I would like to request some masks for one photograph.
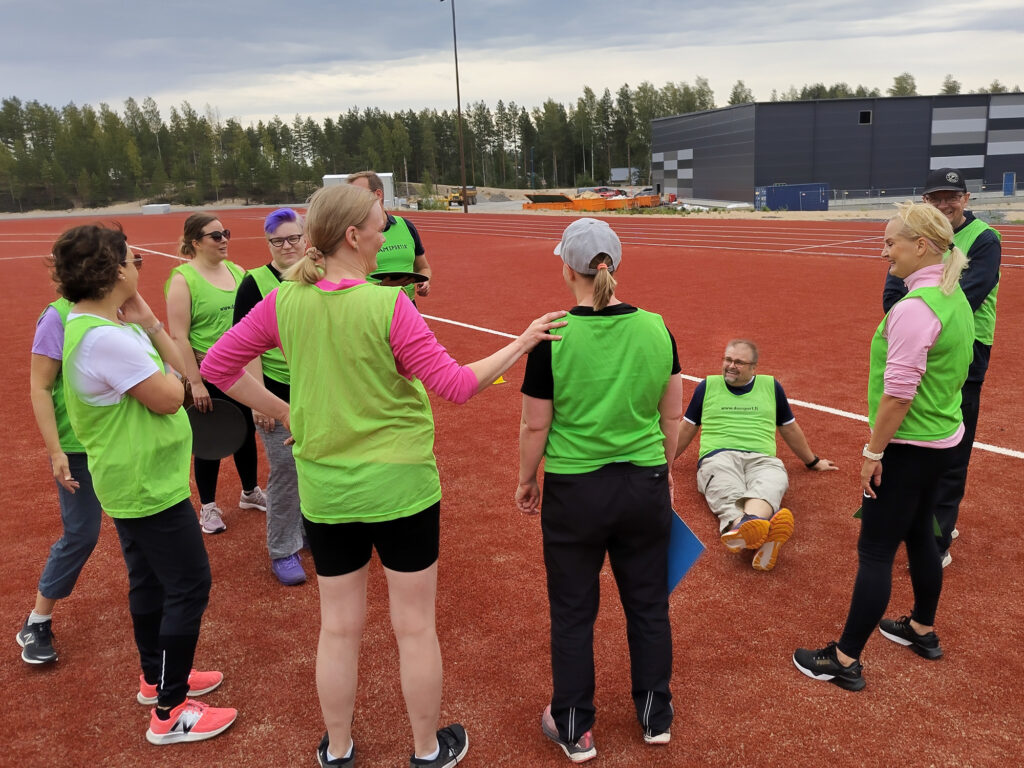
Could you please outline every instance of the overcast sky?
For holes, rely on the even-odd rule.
[[[726,104],[734,82],[742,78],[758,100],[769,100],[771,93],[816,82],[860,84],[885,90],[901,71],[913,73],[920,94],[936,93],[947,72],[962,82],[965,93],[996,80],[1024,87],[1024,19],[1020,0],[925,1],[919,0],[819,0],[815,2],[619,0],[456,0],[462,103],[509,101],[531,108],[550,98],[570,106],[588,84],[597,93],[648,80],[656,86],[707,77],[719,106]],[[187,100],[201,113],[208,104],[224,119],[234,117],[245,125],[271,116],[335,116],[353,106],[385,109],[454,109],[455,93],[450,0],[296,0],[276,3],[263,0],[73,0],[0,0],[4,31],[0,54],[0,97],[14,96],[55,106],[107,103],[119,112],[126,98],[155,98],[166,118],[169,107]]]

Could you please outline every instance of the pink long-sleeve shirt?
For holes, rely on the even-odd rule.
[[[456,362],[438,341],[408,297],[398,290],[390,331],[390,345],[395,358],[397,371],[408,379],[418,378],[429,390],[454,403],[465,403],[477,392],[479,382],[471,369]],[[281,345],[276,312],[276,288],[260,302],[236,325],[223,335],[209,351],[201,365],[201,376],[222,390],[226,390],[240,379],[248,362],[264,352]],[[361,284],[365,281],[345,279],[337,283],[322,279],[316,286],[325,291],[341,290]]]
[[[883,333],[888,341],[888,347],[883,389],[884,393],[892,397],[907,400],[914,398],[926,369],[928,352],[938,337],[942,327],[938,318],[925,301],[919,298],[909,298],[896,303],[890,310]],[[917,288],[939,286],[944,265],[938,264],[922,268],[904,279],[909,293]],[[945,448],[957,445],[963,437],[964,429],[962,422],[954,434],[944,439],[931,442],[897,439],[890,442],[918,445],[934,448]]]

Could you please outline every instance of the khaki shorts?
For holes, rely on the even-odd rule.
[[[698,490],[703,494],[711,510],[719,518],[720,532],[724,532],[742,517],[742,502],[752,498],[761,499],[770,504],[774,513],[779,510],[784,495],[788,488],[788,477],[782,461],[776,457],[750,452],[725,450],[702,460],[696,476]]]

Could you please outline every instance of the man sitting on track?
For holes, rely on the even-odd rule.
[[[775,566],[781,546],[793,535],[794,523],[792,512],[780,506],[788,485],[788,478],[782,462],[776,455],[775,427],[788,445],[809,469],[816,471],[836,470],[837,466],[813,452],[795,419],[781,385],[772,376],[754,375],[759,357],[753,341],[734,339],[725,349],[721,376],[710,376],[697,385],[681,423],[676,457],[682,454],[701,428],[697,481],[698,488],[719,520],[722,543],[731,551],[757,550],[752,563],[755,570],[768,571]]]

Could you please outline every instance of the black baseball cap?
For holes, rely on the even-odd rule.
[[[960,171],[954,168],[941,168],[930,172],[927,177],[924,190],[922,194],[926,195],[938,191],[958,191],[966,193],[967,189],[965,181]]]

